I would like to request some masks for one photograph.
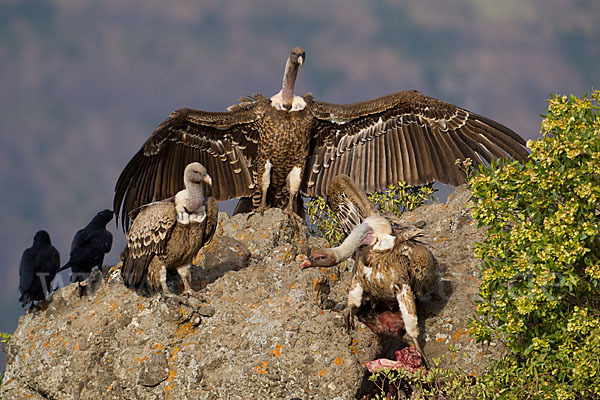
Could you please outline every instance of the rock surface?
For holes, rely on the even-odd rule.
[[[7,365],[0,397],[6,399],[350,399],[361,397],[368,388],[364,362],[384,357],[393,358],[395,351],[407,343],[397,340],[381,340],[362,324],[349,334],[344,331],[342,314],[331,309],[345,304],[351,272],[351,261],[335,269],[300,271],[299,263],[314,248],[324,246],[324,240],[307,234],[304,227],[297,228],[280,210],[272,209],[261,215],[238,215],[230,218],[221,212],[219,228],[212,243],[200,252],[197,268],[193,268],[193,286],[198,291],[187,306],[149,292],[144,288],[134,291],[124,287],[117,267],[92,274],[88,293],[81,298],[75,284],[60,289],[46,308],[22,317],[7,350]],[[479,373],[490,357],[496,357],[499,350],[478,344],[469,337],[465,324],[474,310],[477,293],[478,262],[473,255],[473,242],[483,240],[483,232],[471,218],[468,208],[469,191],[460,187],[447,202],[424,206],[401,217],[405,223],[422,225],[426,235],[423,241],[430,245],[439,265],[439,285],[432,297],[418,305],[425,353],[431,358],[440,358],[443,366],[460,368],[468,373]],[[176,292],[183,288],[177,274],[168,277]]]

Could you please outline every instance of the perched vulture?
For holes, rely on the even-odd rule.
[[[60,270],[71,268],[72,274],[70,278],[71,282],[80,282],[86,279],[89,275],[94,267],[102,268],[102,266],[105,254],[111,250],[113,238],[112,234],[106,229],[107,223],[111,221],[113,217],[113,211],[107,209],[97,213],[87,225],[76,233],[72,241],[69,261]]]
[[[56,248],[52,246],[49,234],[45,230],[40,230],[35,234],[33,245],[24,251],[21,260],[19,267],[20,282],[19,286],[19,290],[21,294],[19,300],[24,308],[30,306],[36,301],[44,300],[50,291],[50,285],[60,267],[60,258],[59,253]]]
[[[338,264],[354,254],[355,262],[346,311],[346,323],[349,328],[354,327],[354,318],[366,295],[389,304],[398,304],[407,333],[426,363],[425,356],[418,342],[419,331],[415,297],[421,297],[431,289],[435,274],[435,261],[429,249],[418,241],[419,230],[400,226],[381,215],[360,189],[346,175],[339,175],[329,184],[327,201],[338,217],[348,236],[339,247],[318,250],[302,263],[302,268],[317,267],[328,267]]]
[[[282,207],[289,213],[303,214],[302,201],[298,192],[311,196],[327,195],[327,186],[338,173],[348,175],[364,191],[380,190],[404,180],[408,185],[422,185],[435,181],[456,186],[464,181],[465,173],[455,164],[456,160],[470,158],[476,166],[498,157],[512,157],[523,162],[528,156],[524,140],[509,128],[485,117],[414,91],[402,91],[364,102],[341,105],[317,101],[309,94],[300,97],[293,94],[298,68],[305,60],[305,50],[296,46],[287,59],[281,91],[270,98],[257,94],[229,107],[227,112],[208,112],[185,108],[174,111],[153,133],[122,171],[115,188],[114,209],[121,214],[124,229],[129,225],[128,213],[143,204],[173,196],[181,187],[180,177],[185,166],[192,161],[202,162],[218,184],[212,187],[212,195],[219,200],[251,196],[253,210],[260,211],[268,207]]]
[[[177,298],[184,303],[186,299],[171,293],[166,284],[167,270],[176,269],[182,279],[186,294],[192,293],[189,268],[198,251],[212,238],[217,224],[218,205],[214,197],[204,198],[202,182],[210,186],[213,182],[202,164],[195,162],[188,165],[184,171],[184,190],[180,191],[174,198],[149,204],[141,208],[134,220],[127,235],[127,244],[121,255],[123,262],[121,274],[125,283],[128,287],[138,286],[146,275],[151,288],[156,289],[160,283],[164,296]],[[186,200],[184,204],[178,204],[182,199]]]

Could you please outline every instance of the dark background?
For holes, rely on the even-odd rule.
[[[2,0],[0,10],[0,331],[12,332],[22,311],[18,303],[18,266],[23,250],[31,245],[35,231],[46,228],[66,263],[72,237],[100,209],[112,208],[113,188],[120,171],[157,125],[176,108],[187,107],[218,111],[236,102],[237,97],[258,92],[269,96],[279,91],[285,60],[293,46],[302,45],[307,51],[306,63],[299,73],[296,93],[312,92],[317,100],[344,103],[366,100],[399,90],[414,89],[456,104],[505,124],[529,140],[538,137],[541,119],[550,93],[582,95],[598,87],[600,75],[600,2],[592,1],[451,0],[439,4],[434,0],[388,1],[309,0],[298,2],[275,0],[242,1],[148,0],[121,1],[37,0]],[[110,223],[116,242],[104,262],[115,264],[124,245],[124,235]],[[232,203],[220,206],[231,211]]]

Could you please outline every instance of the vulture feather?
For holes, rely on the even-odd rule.
[[[240,103],[229,107],[227,112],[211,112],[189,109],[176,110],[159,126],[126,166],[118,179],[115,189],[114,208],[121,215],[124,229],[129,226],[128,213],[146,203],[171,197],[181,188],[180,178],[184,166],[193,161],[202,162],[218,183],[210,189],[217,201],[242,197],[250,210],[261,211],[268,207],[284,208],[290,215],[303,213],[302,202],[298,192],[311,196],[327,195],[327,186],[337,174],[346,174],[364,191],[380,190],[401,180],[410,185],[423,185],[435,180],[455,186],[464,182],[465,173],[455,164],[456,160],[470,158],[474,164],[489,163],[493,158],[512,157],[523,163],[528,155],[524,140],[509,128],[485,117],[415,91],[401,91],[360,103],[338,104],[316,101],[310,93],[300,97],[293,94],[298,68],[305,60],[305,50],[296,46],[287,59],[281,91],[270,98],[260,95],[240,99]]]
[[[338,217],[347,237],[339,247],[318,250],[302,263],[302,268],[317,267],[331,267],[343,261],[354,254],[355,262],[346,311],[346,321],[349,328],[354,326],[354,318],[363,301],[365,295],[389,304],[398,304],[406,330],[420,354],[426,359],[418,341],[419,331],[415,297],[421,297],[431,289],[435,274],[435,261],[429,249],[418,241],[420,230],[413,228],[403,227],[390,221],[387,217],[382,216],[366,196],[348,176],[338,175],[328,187],[328,203]]]
[[[23,253],[19,267],[20,282],[19,287],[20,296],[19,300],[24,308],[28,306],[33,306],[34,302],[44,300],[50,291],[50,285],[60,267],[60,258],[59,253],[56,248],[52,246],[49,234],[45,230],[40,230],[35,234],[33,245],[25,250]]]
[[[185,188],[170,199],[149,204],[142,207],[137,214],[127,235],[127,244],[121,255],[123,262],[121,274],[126,285],[130,287],[138,286],[145,275],[151,287],[155,289],[160,285],[165,296],[177,298],[184,303],[184,298],[175,295],[168,289],[166,281],[168,270],[176,269],[182,279],[186,294],[192,293],[189,268],[198,251],[213,237],[217,223],[218,206],[214,197],[204,198],[202,183],[211,186],[212,180],[202,164],[195,162],[186,166],[183,179]]]

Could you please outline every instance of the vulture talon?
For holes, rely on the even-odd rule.
[[[164,299],[174,299],[180,303],[180,304],[189,305],[189,301],[186,297],[167,292],[162,294]]]
[[[356,311],[357,311],[356,307],[348,307],[342,311],[342,312],[344,316],[345,324],[346,331],[349,333],[353,330],[355,329],[355,321]]]
[[[296,225],[301,225],[304,221],[305,220],[293,211],[293,207],[288,203],[288,206],[285,207],[284,211],[289,217],[292,222],[298,224]]]
[[[423,363],[426,369],[430,369],[430,364],[427,358],[418,341],[418,338],[413,338],[413,343],[416,349],[420,355],[423,361]]]

